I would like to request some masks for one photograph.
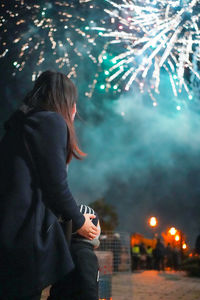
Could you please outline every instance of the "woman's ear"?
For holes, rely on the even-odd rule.
[[[73,122],[77,111],[76,107],[76,103],[74,103],[72,110],[72,120]]]

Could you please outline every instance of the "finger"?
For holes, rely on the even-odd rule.
[[[85,214],[91,219],[93,219],[97,217],[93,214]]]
[[[92,223],[91,229],[95,231],[96,232],[98,232],[98,228]]]
[[[91,233],[95,235],[96,237],[97,233],[97,232],[91,229],[90,232]]]
[[[90,240],[93,240],[96,236],[97,235],[90,234],[89,237]]]

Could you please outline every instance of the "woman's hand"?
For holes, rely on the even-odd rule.
[[[77,231],[78,233],[87,239],[92,240],[98,235],[98,228],[92,223],[91,219],[97,218],[96,217],[96,216],[92,214],[84,214],[85,220],[85,221],[82,227],[78,230]]]

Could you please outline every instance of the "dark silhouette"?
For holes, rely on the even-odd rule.
[[[160,240],[161,239],[157,239],[157,243],[155,248],[153,252],[155,264],[155,269],[161,271],[159,270],[164,270],[164,264],[165,252],[165,248],[163,244]]]
[[[166,252],[165,250],[166,254],[166,266],[170,268],[174,267],[173,266],[173,250],[170,244],[169,242],[166,248]]]
[[[141,269],[145,269],[146,265],[146,259],[147,257],[146,248],[143,242],[139,245],[140,249],[140,267]]]
[[[131,249],[132,266],[132,271],[137,270],[139,268],[140,256],[140,248],[138,244],[135,244]]]
[[[175,247],[173,249],[172,255],[173,263],[173,267],[175,271],[178,271],[180,269],[181,259],[181,254],[179,250]]]
[[[195,247],[195,251],[199,256],[200,254],[200,235],[198,235],[196,240]]]
[[[153,248],[149,245],[148,244],[146,251],[147,255],[146,262],[146,268],[150,270],[151,269],[153,268]]]

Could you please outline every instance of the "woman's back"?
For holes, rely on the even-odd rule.
[[[48,139],[45,138],[45,131],[50,130],[53,139],[57,132],[63,132],[59,125],[66,126],[63,129],[67,131],[66,125],[61,116],[56,113],[42,111],[33,113],[27,116],[18,110],[11,118],[6,125],[7,132],[0,143],[0,153],[1,157],[0,164],[0,257],[0,296],[12,294],[26,295],[37,290],[41,290],[50,283],[54,282],[67,273],[73,266],[64,235],[55,215],[45,204],[51,196],[45,190],[45,200],[40,180],[40,173],[36,174],[38,161],[40,159],[33,150],[32,155],[27,148],[34,149],[34,144],[41,143],[37,138],[42,135],[43,143],[46,143],[46,148],[48,148]],[[61,148],[66,142],[66,136],[60,135],[60,139],[61,144],[56,147]],[[60,172],[55,166],[55,173]],[[44,150],[44,155],[49,155]],[[56,149],[52,149],[56,155]],[[54,189],[50,185],[49,190]],[[49,170],[44,170],[44,174]]]

